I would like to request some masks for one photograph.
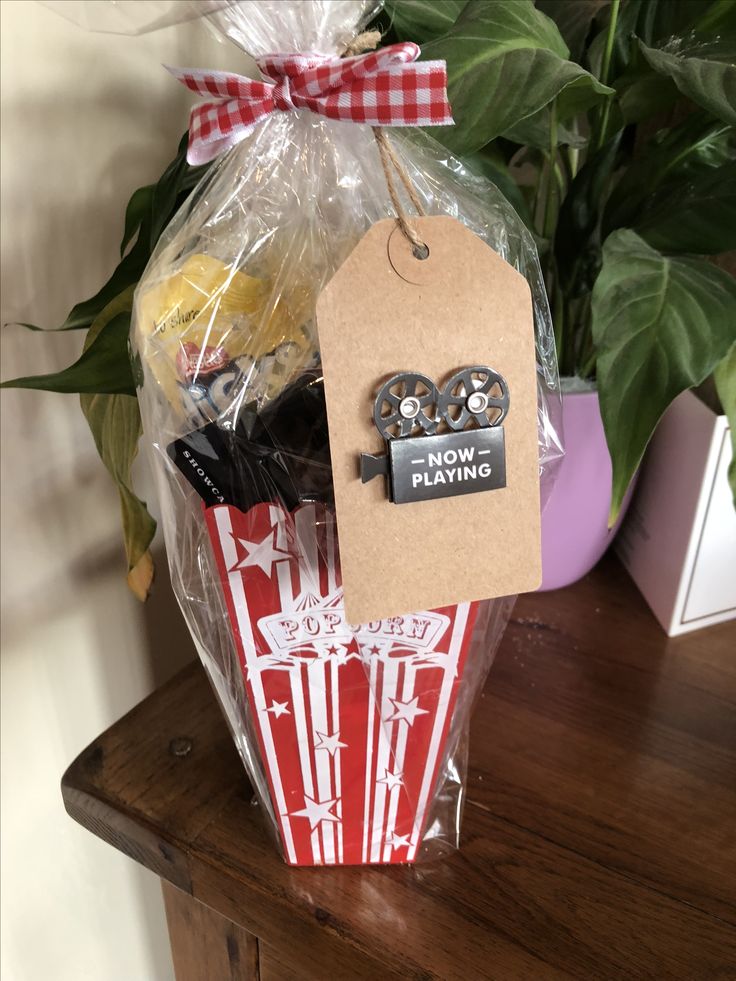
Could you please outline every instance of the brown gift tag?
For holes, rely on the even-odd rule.
[[[417,260],[408,241],[391,219],[375,223],[323,291],[316,306],[325,387],[346,614],[350,623],[362,623],[402,614],[536,589],[542,581],[538,461],[536,364],[531,295],[526,280],[489,247],[454,218],[441,216],[415,219],[413,225],[430,250],[427,259]],[[501,375],[508,395],[508,412],[498,425],[488,425],[495,412],[475,402],[477,424],[463,404],[472,387],[458,382],[448,390],[445,383],[458,371],[484,365]],[[415,388],[423,405],[411,421],[418,404],[399,399],[413,387],[387,386],[388,380],[402,372],[420,373],[436,386],[438,412],[434,410],[423,386]],[[402,412],[409,416],[401,438],[385,440],[376,425],[399,420],[390,430],[401,434]],[[384,466],[391,474],[361,482],[361,454],[374,454],[374,460],[363,461],[364,473]],[[380,392],[386,396],[375,422],[374,404]],[[425,435],[434,418],[442,420],[435,433]],[[488,394],[499,403],[501,389],[496,385]],[[468,420],[468,431],[451,432]],[[409,503],[393,503],[391,492]]]

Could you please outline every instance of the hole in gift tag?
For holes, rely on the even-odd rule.
[[[421,245],[413,245],[406,237],[398,225],[390,236],[388,242],[388,254],[391,265],[398,276],[407,282],[416,285],[423,285],[436,280],[440,266],[437,255],[433,251],[431,243],[425,242]]]

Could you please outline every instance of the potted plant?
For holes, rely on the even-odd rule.
[[[447,59],[450,94],[456,125],[437,133],[449,148],[498,184],[536,236],[552,311],[563,388],[566,456],[543,518],[545,588],[560,586],[579,578],[601,557],[624,510],[630,486],[658,420],[679,393],[701,383],[726,356],[736,337],[736,283],[706,258],[736,248],[736,73],[732,58],[736,36],[736,6],[726,0],[536,0],[492,0],[488,2],[388,0],[394,35],[422,43],[424,57]],[[724,371],[715,376],[722,387],[736,380]]]
[[[736,337],[736,281],[709,258],[736,248],[736,69],[730,61],[736,36],[736,4],[721,0],[481,0],[389,0],[378,21],[388,42],[407,39],[421,43],[423,58],[446,59],[455,126],[432,131],[449,148],[498,185],[536,236],[553,314],[558,355],[568,394],[564,402],[567,456],[544,518],[546,588],[572,581],[590,568],[606,548],[649,440],[664,410],[680,392],[699,384],[724,362]],[[158,183],[135,190],[126,212],[120,264],[96,296],[76,306],[59,329],[87,331],[81,359],[60,374],[16,379],[4,384],[78,393],[103,461],[119,486],[131,588],[144,598],[153,570],[148,550],[155,525],[131,487],[130,472],[141,430],[127,340],[133,291],[161,231],[192,190],[204,169],[187,166],[185,140]],[[724,387],[736,384],[731,372],[716,372],[724,407],[735,406]]]

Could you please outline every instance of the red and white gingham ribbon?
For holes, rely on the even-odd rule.
[[[363,123],[374,126],[417,126],[448,125],[453,123],[446,91],[446,66],[444,61],[415,62],[421,51],[416,44],[408,42],[349,58],[311,54],[270,54],[257,59],[258,68],[272,81],[256,81],[231,73],[166,67],[169,71],[192,91],[215,99],[195,107],[191,112],[187,160],[192,164],[206,163],[241,140],[260,122],[275,111],[290,111],[304,108],[332,119]]]

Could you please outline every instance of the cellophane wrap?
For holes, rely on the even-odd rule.
[[[216,162],[163,235],[136,292],[132,340],[146,444],[151,449],[173,587],[267,820],[286,861],[299,865],[413,862],[459,847],[469,716],[511,612],[513,597],[469,603],[354,627],[345,622],[315,307],[320,291],[373,223],[394,215],[373,132],[366,125],[328,120],[305,111],[276,112]],[[558,380],[550,316],[533,239],[501,194],[423,132],[394,128],[388,134],[428,214],[450,215],[460,220],[528,279],[533,297],[537,352],[539,457],[543,500],[560,453]],[[339,54],[375,12],[375,4],[358,0],[267,1],[228,5],[209,19],[253,57],[276,51]]]

